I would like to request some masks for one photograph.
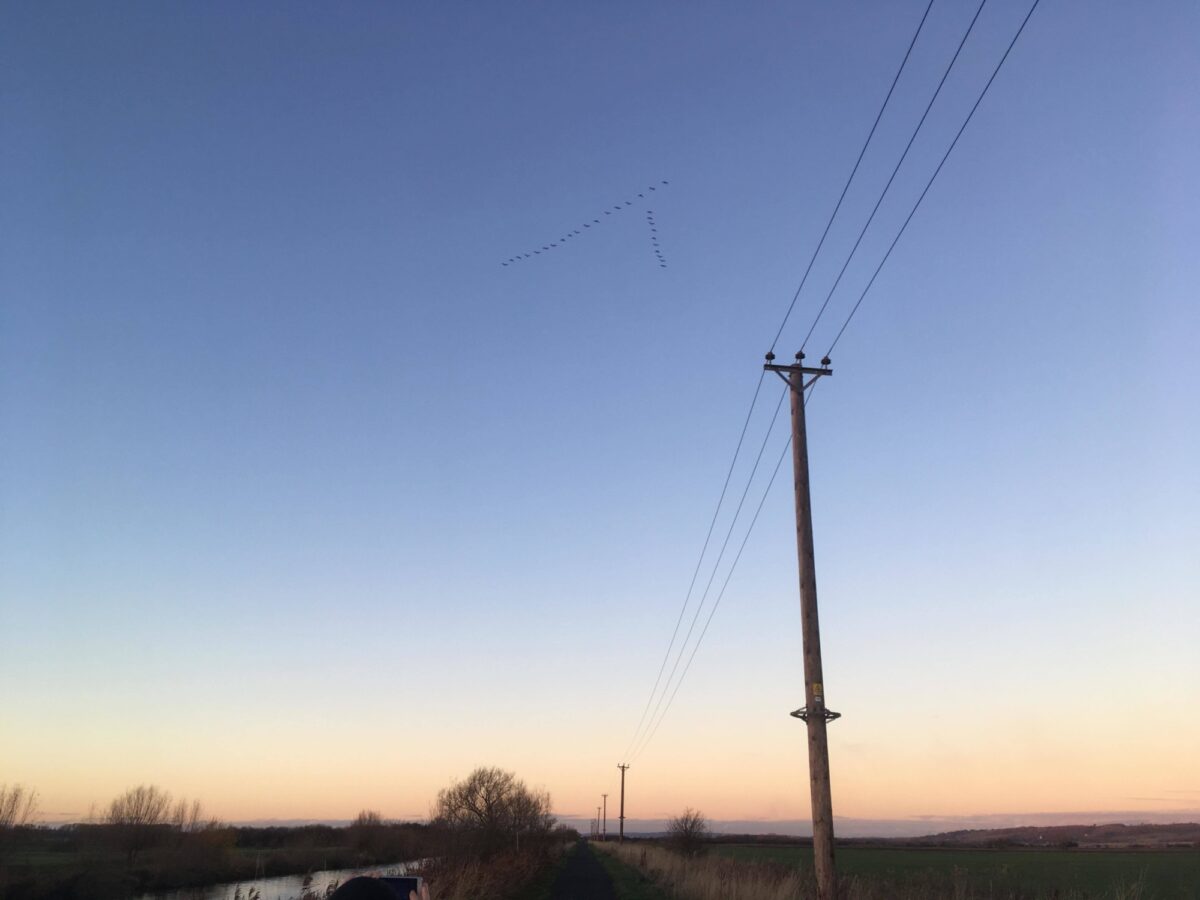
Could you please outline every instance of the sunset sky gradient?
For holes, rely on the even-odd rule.
[[[608,793],[666,648],[767,346],[925,6],[916,3],[7,4],[0,34],[0,548],[0,781],[37,788],[46,821],[76,820],[135,783],[155,783],[227,819],[348,819],[365,806],[401,818],[425,816],[438,789],[478,765],[500,765],[549,790],[561,815],[587,817]],[[842,342],[808,413],[827,687],[835,812],[861,820],[1073,812],[1200,818],[1200,353],[1198,5],[1043,2]],[[694,805],[713,818],[767,822],[808,816],[804,727],[786,714],[803,703],[791,497],[785,468],[668,718],[629,774],[629,815],[652,820]],[[778,351],[795,350],[975,7],[939,1]],[[1029,6],[992,0],[810,349],[826,347]],[[651,203],[668,269],[654,262],[643,210],[627,208],[566,246],[511,267],[499,264],[665,179]],[[756,451],[779,388],[770,382],[747,439]]]

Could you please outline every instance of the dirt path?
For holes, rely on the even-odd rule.
[[[570,853],[568,859],[552,885],[550,893],[551,900],[615,900],[616,896],[611,879],[591,848],[587,843],[581,841]]]

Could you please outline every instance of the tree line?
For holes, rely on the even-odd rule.
[[[480,767],[438,792],[427,823],[389,822],[376,810],[362,809],[348,825],[233,826],[207,813],[200,802],[176,797],[154,785],[140,785],[126,790],[85,822],[55,827],[36,824],[37,793],[22,786],[0,786],[0,897],[11,900],[120,900],[144,892],[307,872],[421,860],[420,871],[434,886],[440,900],[487,897],[497,900],[513,898],[548,871],[564,847],[579,840],[579,833],[556,822],[549,792],[528,785],[513,773],[494,767]],[[669,823],[666,845],[687,857],[703,853],[711,837],[702,813],[689,809]]]
[[[548,792],[530,787],[509,771],[483,766],[438,793],[428,822],[390,822],[376,810],[364,809],[348,825],[234,826],[208,814],[199,801],[176,797],[156,785],[130,787],[83,822],[53,827],[37,824],[37,793],[22,786],[0,786],[0,895],[10,900],[37,900],[52,897],[67,900],[116,900],[142,892],[313,871],[425,860],[426,875],[449,887],[467,872],[504,894],[508,888],[528,881],[556,847],[579,838],[576,831],[556,825]]]
[[[53,826],[37,824],[37,794],[23,787],[0,786],[0,896],[8,900],[73,900],[118,900],[138,893],[331,869],[398,863],[438,854],[444,842],[427,823],[387,822],[377,811],[363,810],[348,826],[310,825],[291,827],[234,826],[206,813],[201,802],[174,797],[155,785],[140,785],[127,790],[82,822]]]

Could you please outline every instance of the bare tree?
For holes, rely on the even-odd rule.
[[[38,807],[36,791],[27,788],[20,784],[8,785],[3,783],[0,787],[0,862],[4,858],[14,831],[31,823],[36,816]]]
[[[439,792],[435,810],[434,822],[454,833],[478,852],[489,853],[522,839],[522,834],[536,840],[548,834],[555,824],[548,792],[529,788],[512,773],[493,767],[480,767],[462,780]]]
[[[189,802],[184,798],[180,798],[176,803],[170,818],[170,822],[181,835],[202,830],[208,823],[204,820],[202,804],[197,800]]]
[[[8,785],[4,784],[0,786],[0,830],[7,830],[29,824],[37,814],[37,793],[20,784]]]
[[[385,829],[383,817],[379,811],[362,809],[348,828],[348,835],[353,846],[360,851],[369,852],[379,845]]]
[[[686,856],[696,856],[704,852],[710,836],[708,822],[701,812],[689,807],[680,815],[671,819],[668,824],[668,842],[676,850]]]
[[[130,789],[111,802],[106,817],[106,823],[112,827],[117,841],[127,855],[127,863],[131,868],[138,853],[154,845],[163,837],[171,822],[172,805],[170,794],[154,786],[141,785]],[[186,815],[187,808],[185,803],[175,811],[184,810]],[[198,803],[196,811],[199,816]]]

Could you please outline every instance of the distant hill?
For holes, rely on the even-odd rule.
[[[1176,823],[1172,824],[1142,824],[1136,825],[1114,824],[1035,826],[951,831],[915,838],[902,839],[904,843],[923,845],[986,847],[1011,846],[1046,847],[1060,846],[1076,846],[1082,848],[1163,847],[1200,847],[1200,823]]]
[[[1083,810],[1060,812],[985,814],[966,816],[917,816],[901,819],[871,819],[835,816],[835,834],[840,841],[897,842],[924,846],[939,842],[955,845],[985,846],[990,842],[1004,841],[1029,846],[1046,846],[1068,842],[1091,846],[1121,846],[1137,844],[1160,847],[1177,841],[1196,842],[1200,819],[1200,807],[1167,812],[1159,811]],[[796,843],[800,839],[811,839],[811,823],[808,819],[742,820],[712,819],[709,826],[715,834],[729,841]],[[654,836],[666,832],[667,819],[629,818],[625,822],[626,836]],[[590,827],[590,819],[560,813],[559,820],[586,833]],[[609,820],[608,834],[616,833],[617,823]]]
[[[1177,848],[1200,849],[1200,823],[1146,824],[1110,824],[1030,826],[958,830],[920,836],[868,837],[839,836],[838,843],[850,846],[900,847],[914,848],[953,847],[992,849],[1024,847],[1038,848],[1121,849],[1162,849]],[[725,832],[714,834],[714,840],[724,843],[773,844],[811,846],[811,837],[780,833],[747,833]],[[635,837],[658,837],[658,834],[642,833]]]

